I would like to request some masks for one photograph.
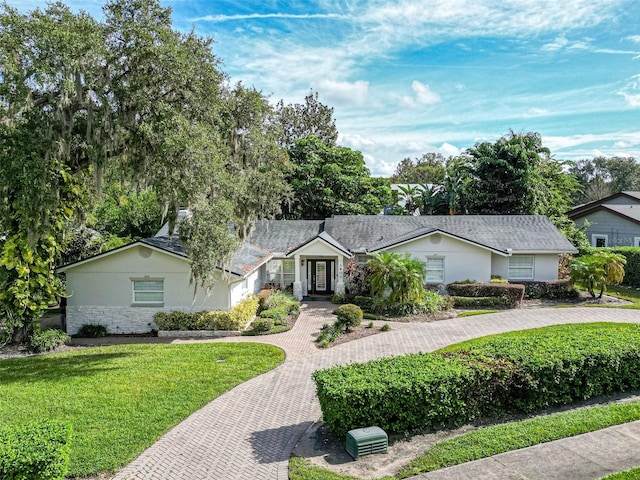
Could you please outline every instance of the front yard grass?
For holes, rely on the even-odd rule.
[[[534,445],[590,432],[640,419],[640,401],[629,401],[559,413],[485,427],[436,443],[431,449],[411,462],[394,477],[384,477],[384,479],[401,479],[455,465]],[[353,477],[338,474],[309,464],[302,458],[293,456],[290,461],[290,479],[295,480],[358,480]],[[639,476],[622,476],[621,479],[640,479],[640,469],[631,473]]]
[[[85,349],[72,352],[0,361],[0,424],[18,424],[44,420],[56,420],[69,423],[73,426],[72,447],[69,476],[84,476],[113,470],[130,462],[169,429],[212,400],[241,383],[274,368],[284,361],[284,352],[277,347],[255,344],[200,343],[181,345],[125,345]]]

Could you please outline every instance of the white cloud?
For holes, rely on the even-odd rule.
[[[428,105],[432,105],[440,102],[441,100],[438,94],[437,94],[431,90],[428,84],[424,84],[416,80],[413,80],[411,87],[414,93],[414,96],[404,95],[399,97],[403,105],[410,107]],[[397,98],[397,96],[392,94],[391,96]]]
[[[457,147],[446,142],[445,142],[438,148],[438,152],[442,154],[443,156],[447,157],[452,156],[456,156],[460,154],[462,150]]]
[[[640,35],[631,35],[633,36],[628,36],[627,39],[632,41],[636,43],[640,43]]]
[[[527,111],[524,115],[525,118],[536,117],[547,115],[549,113],[547,109],[542,108],[532,107]]]
[[[340,15],[336,14],[299,14],[277,13],[260,14],[254,13],[255,14],[221,15],[208,15],[190,19],[191,21],[196,22],[200,21],[217,23],[231,21],[253,20],[262,19],[300,19],[304,20],[313,19],[337,19],[344,18]]]
[[[634,108],[640,108],[640,94],[629,94],[625,92],[621,92],[621,96],[622,94],[628,106]]]
[[[345,134],[339,133],[338,143],[353,149],[359,150],[365,147],[375,147],[376,143],[373,139],[362,136],[358,134]]]
[[[546,44],[541,47],[542,50],[549,51],[554,51],[559,50],[566,46],[569,42],[564,36],[561,36],[556,38],[553,42],[549,43]]]
[[[423,84],[415,79],[412,83],[412,88],[415,93],[417,103],[423,105],[429,105],[434,104],[440,102],[440,97],[430,89],[428,84]]]
[[[360,80],[355,82],[328,80],[324,79],[319,81],[316,90],[324,97],[328,99],[331,103],[351,105],[362,105],[366,102],[368,94],[369,82]]]

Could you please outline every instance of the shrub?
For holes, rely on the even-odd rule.
[[[370,329],[374,327],[374,322],[372,321],[368,323],[366,327],[366,328]]]
[[[79,329],[77,334],[79,337],[92,338],[98,338],[106,336],[108,332],[108,330],[106,326],[98,324],[83,324]]]
[[[352,304],[344,304],[336,309],[335,314],[337,315],[336,326],[343,327],[345,331],[349,331],[351,327],[355,327],[360,325],[363,318],[363,313],[360,307],[356,305]]]
[[[265,309],[273,309],[282,308],[286,310],[288,314],[295,314],[299,313],[300,306],[300,302],[291,294],[287,292],[283,291],[277,291],[272,294],[269,298],[265,305]]]
[[[500,415],[510,411],[529,412],[550,406],[617,392],[638,389],[640,385],[640,371],[637,367],[640,356],[640,324],[595,324],[565,325],[489,336],[455,345],[435,353],[403,356],[321,370],[313,373],[324,418],[337,435],[343,435],[348,430],[374,424],[395,433],[400,433],[469,421],[480,416]]]
[[[281,306],[274,308],[268,309],[261,312],[261,318],[274,320],[273,321],[278,324],[282,324],[285,323],[289,314],[288,310],[286,306]]]
[[[451,303],[448,297],[442,296],[435,292],[425,291],[422,296],[421,300],[400,303],[392,302],[388,299],[376,299],[370,308],[371,312],[393,316],[400,316],[424,314],[430,314],[438,311],[445,310],[451,307]]]
[[[495,283],[506,284],[510,282],[506,279],[505,279],[498,275],[492,275],[490,279],[490,283]]]
[[[274,326],[273,320],[264,318],[257,318],[252,324],[252,331],[257,334],[261,333],[265,333],[271,330]]]
[[[449,293],[455,297],[506,297],[508,300],[508,305],[514,307],[518,305],[522,302],[524,295],[524,285],[518,284],[482,283],[468,284],[454,283],[447,286]]]
[[[63,480],[68,468],[70,451],[71,428],[67,425],[53,422],[47,422],[38,424],[18,426],[0,426],[0,479],[57,480]]]
[[[69,341],[70,337],[63,331],[57,329],[39,330],[34,330],[34,331],[30,339],[30,345],[32,350],[36,352],[45,352],[53,350]]]
[[[390,324],[386,323],[382,325],[380,329],[382,332],[386,332],[391,330]]]
[[[273,290],[271,289],[265,289],[267,288],[263,289],[257,294],[259,302],[259,309],[261,310],[266,307],[265,306],[269,298],[273,292]]]
[[[371,308],[373,304],[373,300],[371,297],[367,296],[355,296],[353,300],[353,304],[360,306],[361,308],[366,309]]]
[[[344,298],[342,295],[334,294],[333,296],[332,294],[330,301],[334,304],[340,304],[344,302]]]
[[[234,307],[228,311],[219,310],[196,312],[184,312],[180,311],[164,312],[157,312],[154,316],[154,321],[160,330],[239,330],[245,327],[254,317],[258,308],[259,301],[257,295],[252,295],[242,300]]]
[[[488,307],[509,306],[511,301],[506,297],[464,297],[454,296],[453,299],[455,307],[462,308],[477,308]]]
[[[569,280],[558,280],[554,281],[519,281],[515,284],[522,284],[525,288],[524,299],[537,299],[541,298],[556,299],[575,299],[579,297],[579,293],[571,284]]]
[[[363,312],[363,319],[372,320],[378,320],[382,318],[378,315],[371,313],[367,312]]]
[[[494,401],[494,396],[488,395],[486,385],[501,385],[500,379],[495,379],[496,372],[506,377],[499,368],[493,369],[486,365],[471,366],[465,361],[432,354],[413,354],[320,370],[313,373],[312,377],[315,382],[324,420],[336,436],[344,436],[350,429],[376,425],[389,432],[404,433],[427,427],[438,427],[458,423],[464,423],[480,415]]]

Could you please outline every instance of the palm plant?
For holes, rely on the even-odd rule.
[[[596,298],[596,290],[599,290],[598,298],[602,298],[603,293],[606,289],[607,284],[617,284],[622,282],[625,274],[624,267],[626,264],[626,259],[623,255],[610,252],[599,252],[591,255],[585,255],[573,260],[569,267],[572,283],[578,283],[582,285],[586,288],[593,298]]]
[[[396,253],[383,252],[373,255],[368,264],[371,271],[370,282],[372,295],[382,299],[386,292],[390,290],[389,300],[394,303],[404,303],[422,300],[423,294],[423,285],[426,272],[426,265],[421,261]]]

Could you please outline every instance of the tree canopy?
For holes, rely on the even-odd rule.
[[[282,145],[288,148],[292,147],[296,141],[308,135],[312,135],[318,138],[325,144],[329,146],[335,146],[337,143],[338,133],[333,116],[333,108],[323,104],[319,101],[317,91],[314,95],[311,91],[305,98],[304,103],[300,104],[292,104],[284,105],[282,99],[276,106],[277,117],[283,129]]]
[[[402,160],[397,166],[391,178],[391,183],[435,184],[439,185],[443,183],[446,174],[445,159],[440,153],[424,153],[421,157],[414,160],[408,157]]]
[[[364,214],[379,214],[384,206],[392,204],[390,188],[387,181],[372,178],[361,153],[345,147],[325,145],[318,137],[308,136],[296,141],[294,145],[289,151],[291,166],[286,178],[293,191],[292,201],[283,204],[283,214],[286,218],[301,219],[320,219],[335,215]]]
[[[577,161],[569,168],[569,172],[574,175],[582,187],[580,191],[573,195],[574,204],[580,204],[595,201],[621,191],[635,191],[640,190],[640,166],[633,157],[596,157],[596,158]]]
[[[217,268],[245,236],[254,219],[275,214],[288,190],[281,172],[286,158],[278,143],[282,137],[280,125],[263,94],[241,85],[230,87],[211,48],[213,39],[178,32],[172,28],[170,9],[161,7],[158,0],[108,0],[104,7],[104,20],[99,22],[83,12],[75,14],[59,2],[23,15],[4,3],[0,8],[0,190],[0,230],[5,237],[0,265],[0,317],[19,316],[26,325],[55,296],[53,266],[63,247],[64,231],[73,214],[87,210],[87,177],[95,174],[96,191],[101,191],[101,179],[105,169],[118,169],[123,180],[154,191],[165,213],[172,219],[180,206],[193,208],[192,224],[184,236],[196,282],[210,286]],[[23,255],[20,265],[8,257]],[[210,253],[201,255],[205,240]],[[34,298],[42,299],[35,307]]]

